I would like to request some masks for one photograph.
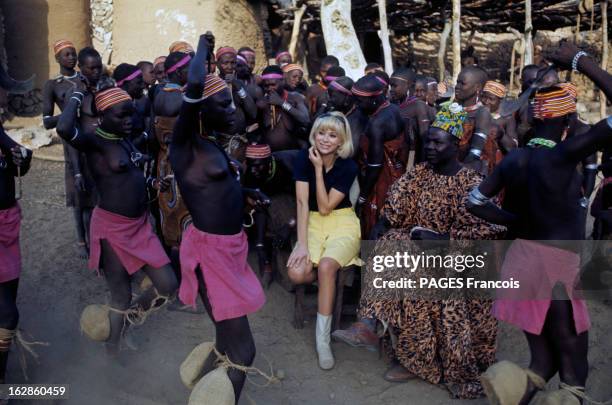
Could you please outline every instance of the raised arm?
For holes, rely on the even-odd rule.
[[[612,75],[600,68],[592,58],[569,41],[565,41],[560,43],[559,47],[551,57],[551,60],[564,69],[570,69],[577,68],[578,71],[586,75],[598,87],[604,92],[608,100],[612,100]]]
[[[83,100],[84,96],[83,90],[75,90],[66,101],[64,110],[60,116],[57,125],[56,130],[59,136],[69,144],[78,150],[85,151],[89,150],[95,143],[93,139],[93,135],[82,133],[79,127],[77,115]]]
[[[562,142],[557,146],[560,150],[566,160],[577,163],[585,159],[599,150],[606,148],[612,147],[612,115],[593,126],[587,133],[579,136],[574,136]]]
[[[204,34],[200,36],[196,53],[189,66],[187,87],[183,99],[184,100],[174,129],[172,143],[178,144],[187,142],[192,139],[192,135],[199,133],[199,121],[200,103],[203,99],[203,94],[207,69],[206,64],[209,54],[209,41],[206,35]]]

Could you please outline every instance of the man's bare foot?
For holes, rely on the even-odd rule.
[[[77,242],[76,245],[77,250],[77,254],[80,259],[88,259],[89,257],[89,250],[85,242]]]

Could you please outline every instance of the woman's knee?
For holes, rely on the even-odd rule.
[[[335,279],[337,272],[340,267],[338,263],[333,259],[323,258],[319,263],[317,268],[319,280],[328,279]]]
[[[288,268],[288,277],[293,284],[297,285],[304,284],[308,283],[309,279],[309,274],[312,270],[311,266],[304,266],[300,267],[294,267]]]
[[[19,313],[16,305],[12,304],[13,305],[0,305],[0,328],[12,330],[16,328],[18,324],[19,318]]]

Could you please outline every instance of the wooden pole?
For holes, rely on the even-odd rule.
[[[325,0],[320,3],[321,28],[324,36],[327,54],[336,56],[339,60],[341,66],[346,70],[346,75],[356,81],[358,79],[363,76],[363,70],[366,63],[360,43],[351,19],[351,0]]]
[[[461,35],[460,28],[461,6],[461,0],[452,0],[452,31],[453,35],[452,39],[453,55],[453,84],[456,84],[459,73],[461,69]]]
[[[289,47],[289,52],[292,56],[292,60],[297,61],[297,56],[296,51],[298,38],[299,38],[301,23],[302,18],[307,8],[306,3],[294,12],[294,20],[290,42]]]
[[[607,70],[608,54],[608,18],[607,14],[608,2],[607,0],[602,0],[600,3],[601,15],[602,23],[601,27],[602,31],[602,57],[601,68],[605,71]],[[604,92],[600,90],[600,115],[601,119],[606,118],[606,98]]]
[[[524,31],[525,39],[525,49],[524,47],[525,52],[522,66],[525,66],[529,64],[533,64],[533,49],[532,32],[533,28],[532,23],[532,19],[531,10],[532,12],[531,4],[531,0],[525,0],[525,27]]]
[[[389,33],[387,21],[386,4],[386,0],[377,0],[379,14],[380,28],[378,35],[381,41],[383,49],[384,60],[385,70],[387,74],[391,75],[393,72],[393,66],[392,53],[389,38]]]
[[[444,12],[444,27],[440,37],[440,44],[437,56],[438,61],[439,77],[439,82],[442,82],[444,79],[446,69],[445,64],[445,60],[448,38],[450,34],[452,26],[449,18],[446,12]]]

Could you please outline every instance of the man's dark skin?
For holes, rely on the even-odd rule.
[[[565,240],[584,240],[585,229],[580,206],[578,202],[582,195],[580,177],[576,170],[576,165],[588,156],[612,144],[612,119],[602,120],[585,134],[569,138],[561,143],[561,136],[568,122],[568,116],[542,120],[534,120],[535,136],[559,142],[554,148],[522,148],[512,151],[477,188],[485,197],[492,197],[505,188],[505,198],[511,198],[515,203],[503,210],[489,202],[482,205],[469,205],[470,212],[492,223],[505,224],[512,228],[515,237],[539,241],[570,250],[573,248],[558,242]],[[571,306],[567,300],[553,300],[542,335],[526,334],[531,351],[531,369],[548,381],[558,370],[561,381],[571,386],[585,387],[588,370],[587,352],[588,348],[588,331],[577,335],[573,326]],[[584,56],[579,59],[578,70],[592,80],[608,97],[612,97],[612,76],[598,67],[590,57]],[[557,66],[569,68],[578,49],[571,43],[563,43],[552,58]]]
[[[62,112],[67,98],[83,79],[74,69],[77,62],[77,54],[75,48],[69,47],[60,51],[55,57],[60,67],[60,75],[56,78],[46,82],[43,91],[43,124],[46,129],[55,128],[60,115],[53,115],[55,103]],[[89,170],[86,166],[86,161],[78,151],[63,141],[64,155],[67,166],[67,175],[72,177],[76,192],[93,192],[88,189]],[[92,208],[75,206],[73,211],[77,232],[77,245],[80,257],[85,259],[88,255],[88,231]],[[86,69],[90,75],[91,81],[97,83],[96,73]],[[84,62],[91,66],[95,65],[94,61],[88,59]],[[71,183],[67,186],[72,187]],[[86,175],[87,179],[82,175]]]
[[[364,133],[368,123],[368,117],[356,105],[354,96],[345,93],[331,86],[327,89],[328,97],[327,103],[322,105],[317,113],[317,117],[324,113],[334,111],[340,111],[345,115],[350,124],[354,155],[358,152],[360,138]],[[350,91],[353,85],[353,81],[347,77],[339,77],[336,81],[346,89]]]
[[[369,139],[369,150],[365,151],[367,155],[367,167],[365,172],[360,179],[360,200],[366,200],[372,191],[377,181],[382,168],[384,157],[384,143],[397,138],[403,134],[404,130],[404,121],[401,116],[399,108],[391,103],[387,108],[379,109],[383,104],[387,100],[383,93],[381,95],[368,97],[356,96],[356,105],[370,118],[364,134]],[[372,74],[361,79],[362,85],[364,90],[373,92],[382,90],[383,86]],[[358,201],[356,208],[356,212],[360,213],[363,204]]]
[[[283,84],[283,79],[267,79],[262,81],[261,85],[263,96],[258,99],[257,103],[260,114],[259,128],[263,130],[263,143],[267,143],[271,147],[272,151],[276,151],[294,149],[298,149],[305,145],[305,141],[294,134],[309,125],[309,117],[304,97],[297,93],[291,92],[287,92],[282,88]],[[271,107],[275,107],[278,122],[272,127],[272,118]],[[292,109],[288,112],[282,109],[283,101],[286,96],[286,101],[291,105]]]
[[[14,207],[16,203],[15,194],[15,177],[24,175],[29,171],[32,155],[32,151],[23,148],[9,137],[0,122],[0,210],[5,210]],[[19,314],[16,303],[19,282],[19,278],[5,282],[0,283],[0,315],[0,328],[4,329],[13,330],[17,327],[19,319]],[[5,375],[9,354],[8,350],[0,352],[0,384],[5,383]],[[5,109],[8,105],[8,95],[6,90],[0,86],[0,108]],[[21,153],[25,150],[25,156]]]
[[[141,74],[131,80],[124,82],[121,86],[122,89],[126,91],[135,102],[135,109],[133,119],[133,139],[141,136],[142,132],[147,130],[149,128],[150,106],[149,98],[144,96],[144,92],[146,85],[143,74]],[[141,142],[136,142],[137,146],[141,146]]]
[[[415,163],[423,161],[424,157],[422,152],[422,148],[424,144],[424,138],[427,133],[430,123],[426,102],[408,95],[415,95],[415,80],[416,74],[412,69],[400,68],[390,77],[390,96],[391,102],[399,106],[401,114],[405,124],[405,133],[409,140],[411,145],[411,149],[415,151]]]
[[[157,117],[178,117],[183,101],[183,94],[181,89],[187,82],[187,77],[189,64],[187,64],[168,74],[167,79],[167,83],[163,84],[161,90],[156,96],[152,107],[153,123],[157,122]],[[158,123],[152,126],[154,127],[153,135],[149,138],[151,149],[155,151],[156,159],[156,167],[154,173],[158,173],[163,153],[159,151],[171,144],[172,132],[163,132],[158,135],[155,125],[162,125]],[[179,254],[178,248],[170,247],[169,254],[175,273],[179,278],[180,274]],[[174,192],[175,188],[171,186],[175,179],[159,178],[157,180],[158,188],[163,192],[169,191]],[[184,58],[185,54],[178,52],[174,52],[169,55],[167,59],[167,68],[169,68],[179,61]],[[162,141],[165,145],[159,145]]]
[[[87,90],[84,85],[72,94],[57,124],[57,133],[72,146],[86,154],[99,194],[98,208],[130,218],[139,218],[147,211],[148,203],[145,181],[141,167],[145,162],[133,162],[131,157],[137,150],[129,140],[132,129],[132,116],[135,110],[131,101],[125,101],[114,105],[100,114],[100,128],[122,138],[117,141],[105,139],[97,135],[87,127],[80,127],[77,115],[79,104],[78,99],[85,100]],[[177,281],[169,265],[156,270],[147,264],[142,268],[153,283],[154,287],[146,291],[132,304],[130,279],[109,243],[104,239],[101,244],[101,263],[111,294],[111,307],[124,310],[132,305],[145,309],[149,309],[157,293],[169,296],[177,289]],[[115,357],[119,351],[119,341],[125,328],[123,314],[111,312],[109,316],[111,323],[111,334],[106,344],[107,352]]]
[[[516,123],[513,116],[502,117],[498,112],[502,99],[488,92],[483,92],[481,99],[483,104],[489,109],[493,119],[492,125],[496,125],[498,129],[497,140],[496,138],[497,143],[504,155],[514,148],[518,145],[516,130]]]
[[[468,111],[468,119],[474,123],[474,129],[468,150],[460,151],[459,159],[467,166],[482,173],[486,168],[475,151],[483,151],[486,142],[485,138],[475,135],[479,133],[488,136],[492,122],[492,118],[490,113],[487,108],[481,107],[474,111]],[[477,67],[467,66],[460,71],[455,89],[455,100],[463,107],[469,109],[477,104],[479,95],[487,79],[484,71]]]
[[[517,138],[519,146],[525,146],[529,138],[533,137],[528,133],[532,132],[529,116],[531,108],[529,102],[520,108],[515,117],[517,132]],[[521,92],[527,90],[536,79],[538,72],[540,68],[536,65],[528,65],[523,68],[521,79]]]
[[[246,158],[246,170],[243,182],[243,186],[253,189],[259,189],[267,196],[273,199],[275,195],[284,194],[292,196],[295,194],[295,182],[293,178],[293,162],[298,151],[280,151],[267,158],[261,159]],[[266,208],[255,208],[253,215],[254,240],[257,253],[262,282],[265,287],[269,287],[272,280],[272,268],[271,264],[272,248],[272,243],[266,236],[268,229],[268,222],[270,218],[270,210]]]
[[[220,56],[220,58],[216,61],[219,72],[219,76],[225,80],[231,88],[232,94],[232,98],[236,108],[235,121],[235,126],[231,129],[229,133],[234,134],[244,134],[248,125],[252,124],[255,120],[257,116],[257,107],[254,100],[249,94],[245,86],[241,80],[237,80],[236,73],[236,54],[227,53]]]
[[[200,134],[200,113],[206,117],[202,121],[206,127],[206,134],[213,136],[216,130],[225,131],[233,125],[234,108],[229,90],[225,89],[209,97],[202,103],[183,103],[175,128],[171,146],[170,161],[186,204],[193,218],[193,224],[197,230],[218,235],[235,235],[242,231],[244,204],[243,197],[252,198],[256,206],[266,198],[260,192],[242,189],[228,156],[216,143]],[[255,354],[254,344],[246,316],[215,322],[217,337],[217,349],[239,364],[251,365]],[[209,41],[206,35],[201,35],[199,41],[197,51],[189,69],[186,97],[196,100],[201,99],[204,89],[207,59],[210,47]],[[235,398],[238,402],[246,375],[237,369],[230,369],[228,375],[233,384]],[[200,277],[200,295],[210,315],[210,305],[207,298],[205,282]]]
[[[326,86],[322,82],[326,76],[329,69],[333,66],[339,66],[336,58],[332,59],[330,56],[323,58],[320,69],[319,73],[321,82],[315,83],[309,86],[305,94],[307,105],[309,108],[311,114],[315,114],[316,110],[316,101],[319,96],[325,92]]]
[[[81,76],[81,81],[87,90],[80,109],[79,127],[85,132],[93,133],[98,124],[98,119],[95,108],[95,100],[94,96],[98,83],[102,76],[103,68],[101,57],[92,52],[85,53],[82,49],[79,55],[84,55],[78,59],[78,64]],[[79,84],[77,88],[83,87]]]
[[[254,84],[258,84],[256,82],[256,75],[253,74],[255,68],[256,62],[256,57],[255,53],[251,48],[247,47],[243,47],[238,50],[238,54],[245,58],[247,62],[246,67],[247,65],[248,71],[248,78],[244,85]]]

